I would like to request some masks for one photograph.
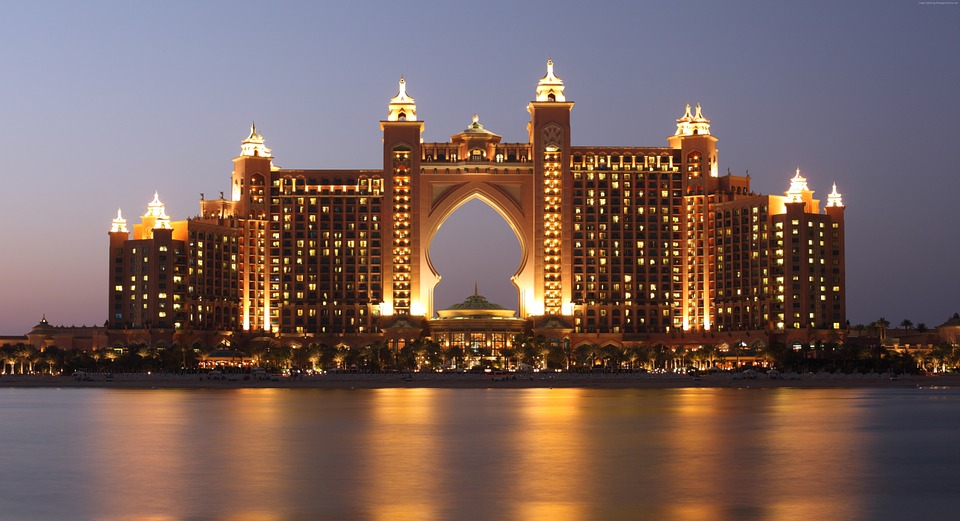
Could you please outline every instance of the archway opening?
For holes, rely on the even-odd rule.
[[[474,199],[465,203],[444,220],[430,244],[430,259],[441,280],[434,290],[434,312],[444,309],[463,300],[474,293],[474,288],[491,302],[519,312],[518,292],[510,278],[518,272],[521,260],[520,243],[515,233],[500,214],[485,202],[479,199]]]

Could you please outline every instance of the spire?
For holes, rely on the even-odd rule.
[[[475,289],[474,296],[479,296],[478,289],[478,281],[475,280]]]
[[[565,97],[563,93],[564,87],[563,80],[554,74],[554,66],[552,58],[548,58],[547,65],[547,72],[545,76],[539,80],[536,92],[536,96],[535,100],[539,102],[552,101],[565,102]]]
[[[171,229],[170,219],[165,212],[165,206],[159,199],[158,192],[155,192],[154,200],[148,203],[147,213],[143,216],[142,216],[145,222],[149,219],[153,219],[153,224],[152,229]]]
[[[122,216],[121,211],[118,207],[117,217],[113,220],[112,225],[110,232],[112,233],[117,232],[128,233],[126,226],[126,220]]]
[[[257,130],[254,122],[252,122],[250,133],[247,138],[242,141],[241,150],[241,156],[260,157],[272,158],[271,150],[265,146],[265,142],[263,137]]]
[[[460,134],[469,134],[474,135],[483,134],[493,136],[498,136],[492,132],[484,128],[482,124],[479,122],[479,118],[478,114],[474,114],[472,118],[471,124],[465,129]]]
[[[399,83],[399,91],[397,95],[389,101],[387,121],[417,121],[415,100],[406,93],[406,84],[404,76],[401,76]]]
[[[808,187],[805,178],[801,176],[800,169],[801,168],[797,167],[795,176],[791,179],[790,186],[786,194],[788,201],[792,203],[797,202],[803,202],[803,194],[806,192],[811,192]]]
[[[696,103],[695,113],[691,115],[691,105],[687,103],[685,109],[684,115],[677,119],[677,130],[675,136],[710,135],[710,120],[706,118],[702,115],[702,111],[700,103]]]
[[[828,200],[827,207],[843,207],[842,197],[840,193],[838,193],[836,184],[834,181],[832,188],[832,192],[828,196]]]
[[[165,213],[164,212],[165,208],[163,203],[159,199],[158,191],[155,191],[155,195],[152,201],[148,203],[148,207],[147,216],[158,217]]]

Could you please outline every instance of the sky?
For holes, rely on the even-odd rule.
[[[424,141],[447,141],[479,114],[481,123],[508,142],[526,142],[527,106],[551,56],[573,106],[571,138],[574,145],[664,146],[686,104],[700,102],[718,141],[720,172],[750,173],[755,192],[782,195],[797,166],[822,200],[835,181],[846,205],[848,319],[854,324],[884,319],[938,325],[960,310],[960,205],[955,201],[960,189],[960,5],[954,2],[883,1],[790,2],[634,1],[613,2],[492,0],[484,2],[148,2],[20,2],[6,6],[0,21],[0,180],[0,334],[23,335],[45,315],[53,325],[103,324],[107,314],[108,228],[119,207],[132,225],[157,191],[174,221],[198,214],[199,195],[228,190],[233,158],[254,119],[281,168],[382,168],[380,124],[401,74],[425,124]],[[435,300],[441,309],[472,294],[475,282],[489,300],[516,309],[516,294],[508,280],[519,264],[519,244],[506,224],[489,206],[474,200],[460,209],[442,227],[430,251],[442,277]]]

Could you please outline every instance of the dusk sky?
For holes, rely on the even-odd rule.
[[[54,325],[102,324],[106,320],[108,228],[119,207],[132,227],[157,191],[174,221],[197,215],[201,191],[214,198],[228,189],[232,162],[254,119],[281,168],[382,168],[380,124],[402,73],[425,126],[424,141],[446,141],[469,124],[474,113],[506,142],[526,142],[527,106],[551,56],[572,102],[572,144],[664,146],[686,104],[700,102],[718,141],[720,172],[749,173],[756,193],[783,194],[797,166],[822,200],[835,181],[846,205],[848,318],[853,325],[884,317],[894,325],[905,319],[935,327],[960,309],[960,203],[960,4],[889,0],[882,2],[594,2],[540,1],[434,2],[22,2],[5,6],[0,22],[0,145],[3,188],[0,192],[0,334],[25,334],[45,314]],[[516,310],[516,293],[508,279],[519,267],[519,244],[504,221],[490,208],[475,200],[453,215],[439,232],[431,253],[443,278],[435,300],[441,308],[464,299],[475,285],[491,300]]]

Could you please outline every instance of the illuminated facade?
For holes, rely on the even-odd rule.
[[[436,312],[432,294],[440,278],[430,258],[429,246],[443,221],[465,202],[478,198],[496,210],[516,233],[522,258],[512,279],[518,293],[519,318],[535,333],[547,322],[570,342],[633,342],[706,343],[718,333],[741,332],[752,340],[839,339],[845,326],[843,205],[835,186],[823,211],[798,171],[784,197],[753,194],[749,176],[719,175],[716,140],[700,107],[687,107],[664,147],[588,147],[571,145],[572,103],[550,61],[529,105],[528,143],[502,143],[500,136],[484,128],[477,117],[447,142],[422,142],[423,125],[403,77],[383,121],[383,168],[379,170],[294,170],[277,168],[261,134],[254,125],[235,159],[229,197],[201,201],[199,217],[171,223],[156,197],[131,239],[119,214],[111,231],[110,327],[216,330],[317,338],[332,342],[368,343],[388,338],[402,316],[406,336],[427,335]]]

